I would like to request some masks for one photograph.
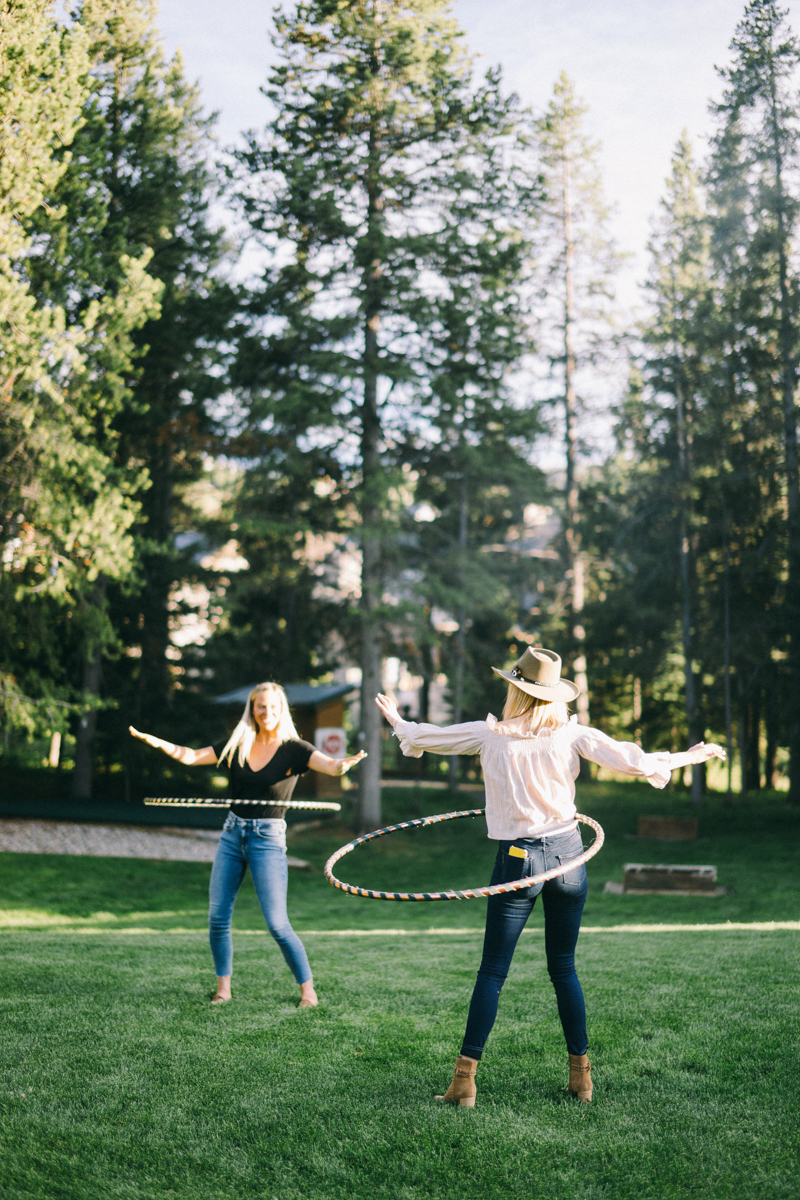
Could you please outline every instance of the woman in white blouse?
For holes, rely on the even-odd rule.
[[[500,843],[491,885],[536,875],[577,858],[583,850],[576,819],[575,786],[580,757],[616,771],[645,778],[654,786],[663,789],[675,769],[725,755],[720,746],[700,744],[681,754],[645,753],[634,743],[619,742],[568,717],[567,706],[580,692],[573,682],[560,679],[561,658],[551,650],[528,648],[511,671],[493,670],[510,684],[501,722],[494,717],[443,728],[402,720],[394,702],[381,694],[375,701],[399,737],[402,753],[418,758],[425,750],[443,754],[480,755],[485,785],[488,837]],[[464,1038],[451,1085],[441,1100],[473,1108],[476,1094],[475,1072],[496,1017],[500,992],[507,976],[516,944],[540,892],[544,904],[546,958],[569,1054],[569,1092],[587,1104],[592,1096],[584,997],[575,969],[574,956],[587,889],[586,868],[582,865],[546,883],[489,898],[483,955],[472,997]]]

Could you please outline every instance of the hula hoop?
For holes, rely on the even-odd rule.
[[[508,883],[465,890],[419,893],[386,892],[363,888],[343,882],[335,877],[332,870],[335,864],[358,846],[382,836],[404,829],[427,826],[444,821],[478,816],[484,813],[486,809],[472,809],[427,817],[388,826],[373,832],[360,836],[338,850],[329,858],[324,867],[324,876],[332,886],[349,894],[374,899],[398,901],[437,901],[466,899],[491,896],[523,889],[552,879],[587,862],[600,850],[604,842],[604,832],[599,823],[584,815],[576,814],[576,820],[594,829],[596,836],[592,845],[579,856],[566,864],[537,875]]]
[[[144,798],[144,804],[151,806],[157,805],[181,807],[226,807],[233,804],[256,805],[295,809],[327,810],[333,812],[341,812],[341,804],[336,802],[310,801],[301,801],[293,800],[273,803],[268,800],[244,800],[225,798]]]

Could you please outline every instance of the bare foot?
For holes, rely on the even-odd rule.
[[[298,1007],[309,1008],[318,1006],[318,998],[313,984],[313,980],[307,980],[301,987],[301,998]]]

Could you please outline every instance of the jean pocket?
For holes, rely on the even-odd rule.
[[[510,883],[519,881],[535,874],[534,863],[530,858],[518,858],[504,854],[501,872],[501,877],[497,882]]]
[[[257,826],[255,830],[257,836],[260,842],[266,843],[268,846],[285,850],[286,846],[286,838],[284,833],[267,828]]]
[[[572,870],[566,871],[556,878],[565,886],[570,888],[579,889],[583,886],[586,880],[586,869],[585,864],[581,864]],[[559,865],[564,865],[572,861],[578,854],[573,855],[556,855]]]

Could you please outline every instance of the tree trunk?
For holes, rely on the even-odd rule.
[[[466,613],[462,603],[458,612],[458,624],[455,684],[453,691],[453,724],[461,723],[463,712],[463,689],[465,662],[465,633]],[[468,511],[468,493],[466,476],[462,474],[461,481],[461,494],[459,516],[459,528],[460,572],[463,578],[467,541]],[[459,755],[452,755],[449,760],[448,786],[451,791],[458,791]]]
[[[71,790],[74,799],[90,799],[92,792],[93,768],[92,751],[97,722],[97,709],[85,713],[80,717],[76,735],[75,767],[73,772]],[[101,653],[98,647],[84,659],[83,690],[85,699],[98,696],[101,680]]]
[[[790,802],[800,806],[800,488],[798,472],[797,422],[795,399],[796,373],[794,355],[795,331],[793,327],[792,306],[788,276],[788,239],[785,217],[785,195],[783,185],[783,159],[780,142],[777,91],[774,76],[771,72],[771,107],[778,233],[780,308],[780,341],[784,430],[784,448],[788,519],[788,571],[786,601],[787,623],[790,635],[787,717],[789,746]]]
[[[419,670],[422,682],[419,692],[419,707],[418,720],[422,723],[429,722],[431,684],[433,679],[434,667],[428,647],[423,646],[418,656]]]
[[[634,738],[635,744],[641,747],[642,743],[641,734],[642,702],[642,696],[641,679],[636,676],[633,681],[633,712]]]
[[[565,388],[564,399],[566,472],[565,477],[565,527],[568,575],[570,582],[571,632],[574,647],[573,666],[575,681],[580,690],[576,703],[578,722],[583,725],[590,724],[587,667],[584,645],[585,630],[581,620],[585,599],[584,558],[580,549],[579,516],[579,498],[576,474],[577,408],[574,379],[576,365],[573,341],[574,309],[574,244],[572,224],[571,168],[569,156],[565,148],[563,156],[563,183],[565,274],[564,337]],[[581,777],[586,778],[589,773],[588,763],[581,758]]]
[[[360,748],[366,750],[368,757],[360,766],[359,785],[359,823],[361,833],[379,827],[381,816],[381,771],[383,719],[375,703],[376,694],[382,690],[380,632],[376,609],[380,601],[381,585],[380,505],[378,499],[380,487],[379,428],[377,413],[377,373],[374,368],[376,353],[374,332],[368,324],[366,338],[362,449],[362,556],[360,620],[361,666],[362,671]]]
[[[764,766],[765,784],[766,789],[774,789],[777,781],[777,755],[779,731],[778,720],[778,711],[775,694],[777,680],[774,672],[770,671],[767,675],[764,698],[764,709],[766,740],[766,745]]]
[[[381,661],[380,630],[376,612],[381,599],[381,523],[383,503],[383,485],[380,457],[381,428],[378,407],[379,356],[378,335],[382,303],[381,288],[382,267],[378,248],[383,217],[383,202],[380,181],[380,142],[379,119],[373,114],[369,136],[367,174],[368,237],[373,248],[364,276],[363,400],[361,418],[362,493],[361,497],[362,555],[360,619],[361,666],[362,670],[360,747],[369,755],[359,769],[359,823],[361,832],[376,828],[381,821],[381,769],[383,720],[375,703],[375,696],[381,689]],[[377,58],[372,65],[377,75]]]
[[[747,765],[749,735],[749,713],[748,702],[743,673],[740,669],[737,673],[739,709],[738,732],[738,744],[740,768],[740,796],[743,801],[746,797],[747,793],[748,774]]]
[[[724,637],[724,692],[726,739],[727,786],[725,804],[731,807],[733,803],[732,776],[734,747],[733,742],[733,730],[731,684],[731,648],[730,625],[729,564],[729,550],[727,516],[724,493],[722,499],[723,523],[723,615]]]
[[[93,744],[97,723],[97,709],[93,708],[79,718],[76,736],[75,767],[72,775],[71,793],[74,799],[90,799],[92,792],[93,766]],[[91,612],[88,622],[89,628],[84,653],[82,688],[84,702],[99,700],[102,672],[102,651],[99,630],[100,620],[93,620]],[[105,581],[101,578],[95,586],[90,604],[99,617],[105,601]]]
[[[172,413],[166,409],[156,435],[146,449],[147,463],[151,486],[144,496],[145,528],[148,540],[158,545],[154,552],[142,554],[140,563],[143,585],[140,598],[142,627],[141,650],[134,702],[133,723],[151,729],[155,714],[163,715],[172,701],[172,681],[166,652],[170,645],[169,612],[168,603],[175,576],[175,567],[171,557],[173,530],[174,496],[174,462],[171,423]]]
[[[682,380],[676,378],[676,405],[678,433],[680,488],[679,549],[682,604],[681,602],[681,624],[684,662],[685,704],[689,745],[695,745],[702,737],[702,731],[699,727],[693,661],[692,632],[692,565],[689,532],[689,501],[688,492],[691,474],[691,469]],[[692,781],[691,790],[693,803],[700,806],[703,796],[704,771],[701,765],[693,765],[691,769]]]
[[[381,771],[383,719],[375,703],[375,697],[381,689],[381,658],[378,627],[374,615],[374,579],[380,570],[379,551],[373,538],[363,544],[361,615],[361,665],[362,671],[360,748],[367,751],[368,756],[359,768],[359,831],[364,832],[377,828],[381,822]]]
[[[417,719],[422,723],[427,723],[430,719],[430,697],[433,678],[438,669],[435,657],[433,645],[426,639],[421,646],[418,653],[418,667],[422,680],[422,684],[419,691],[419,711]],[[427,771],[427,754],[423,753],[416,761],[415,772],[416,776],[415,787],[415,799],[416,811],[419,812],[418,797],[416,791]],[[426,619],[430,623],[430,606],[426,605]]]
[[[760,739],[761,731],[761,687],[755,686],[751,694],[748,754],[748,791],[761,791],[761,783]]]

